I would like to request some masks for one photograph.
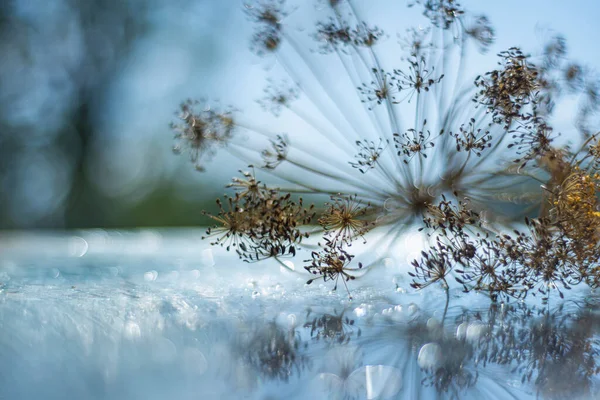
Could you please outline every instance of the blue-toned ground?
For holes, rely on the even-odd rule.
[[[446,294],[439,286],[416,292],[409,288],[408,261],[418,246],[414,238],[401,239],[401,246],[362,277],[349,283],[351,301],[340,280],[337,292],[331,292],[333,282],[305,284],[308,277],[302,267],[302,253],[285,268],[273,261],[254,264],[241,263],[235,255],[200,240],[202,230],[119,232],[89,231],[70,234],[1,234],[0,245],[0,399],[320,399],[431,399],[443,398],[490,399],[564,398],[575,399],[599,398],[598,378],[600,339],[600,305],[597,294],[583,288],[566,293],[568,300],[551,299],[550,305],[517,303],[492,305],[483,293],[465,295],[453,287],[445,316]],[[376,247],[357,250],[357,260],[382,251]]]

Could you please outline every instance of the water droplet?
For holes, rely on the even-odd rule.
[[[287,317],[289,325],[292,328],[296,327],[297,323],[297,318],[295,314],[289,314]]]
[[[208,363],[203,353],[199,350],[195,348],[189,347],[184,350],[183,362],[185,371],[191,375],[195,376],[199,376],[205,373],[208,367]]]
[[[408,312],[411,316],[419,312],[420,310],[419,306],[414,303],[412,303],[408,305]]]
[[[476,342],[478,341],[489,332],[489,326],[481,321],[472,321],[469,325],[466,331],[466,340],[470,342]]]
[[[386,314],[394,321],[397,322],[403,322],[403,323],[407,322],[412,319],[408,314],[402,305],[397,305],[392,308],[388,308],[385,313]]]
[[[441,329],[441,325],[440,321],[433,317],[428,319],[426,325],[428,330],[433,331],[437,331]]]
[[[152,358],[155,362],[160,363],[167,363],[172,362],[175,358],[177,351],[175,344],[170,340],[166,338],[158,338],[154,344],[152,350]]]
[[[252,292],[252,297],[253,299],[259,297],[260,297],[261,293],[260,295],[260,292],[255,290],[255,291]]]
[[[89,247],[88,242],[84,239],[75,235],[68,240],[68,252],[69,256],[74,257],[80,257],[84,256],[87,252]]]
[[[468,323],[466,322],[462,322],[457,328],[456,335],[457,339],[462,340],[463,340],[466,338],[466,334],[468,326]]]
[[[210,267],[214,266],[215,264],[212,249],[206,249],[202,251],[202,261],[203,265]]]
[[[357,317],[364,317],[367,313],[367,306],[364,304],[360,304],[362,305],[354,309],[354,312]]]
[[[288,272],[295,271],[295,266],[293,262],[289,260],[282,261],[284,262],[282,263],[286,266],[285,268],[282,264],[280,267],[280,271],[283,272]]]
[[[397,209],[400,205],[399,201],[393,198],[389,198],[384,201],[384,209],[387,211],[393,211]]]
[[[436,343],[428,343],[421,347],[419,352],[417,361],[420,368],[427,370],[433,370],[438,368],[442,363],[442,349],[440,345]]]
[[[153,270],[146,272],[144,275],[144,280],[150,282],[150,281],[154,281],[156,280],[158,276],[158,272],[154,270]]]
[[[124,336],[132,341],[141,337],[141,330],[138,324],[132,321],[128,321],[125,323],[124,332]]]

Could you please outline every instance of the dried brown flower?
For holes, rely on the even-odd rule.
[[[304,260],[311,263],[304,268],[310,273],[318,276],[308,280],[307,285],[318,279],[322,279],[325,281],[331,280],[335,281],[334,292],[337,288],[338,282],[341,277],[349,296],[350,294],[346,281],[353,280],[357,277],[353,274],[362,268],[362,263],[359,262],[356,268],[347,266],[351,263],[354,256],[345,251],[341,246],[326,239],[326,243],[322,250],[318,252],[314,251],[311,253],[312,259]]]
[[[364,238],[364,234],[370,230],[374,224],[370,221],[363,218],[371,211],[368,202],[366,206],[362,206],[362,202],[355,196],[346,196],[338,195],[331,197],[331,202],[325,205],[328,207],[318,221],[325,231],[326,236],[333,246],[344,243],[350,245],[352,241],[359,237]]]
[[[190,161],[195,164],[196,169],[200,171],[204,170],[203,162],[202,158],[210,158],[215,152],[217,147],[225,146],[234,134],[236,128],[232,110],[219,111],[206,105],[201,111],[195,111],[195,108],[200,102],[189,100],[181,104],[178,119],[182,121],[181,123],[173,123],[171,127],[175,132],[175,138],[177,142],[173,149],[174,152],[181,153],[186,148],[190,155]]]

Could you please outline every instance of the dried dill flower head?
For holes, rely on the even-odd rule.
[[[196,110],[200,102],[189,100],[181,104],[180,111],[177,116],[181,123],[172,123],[172,128],[175,132],[175,138],[178,142],[173,148],[174,153],[180,153],[186,149],[189,153],[191,162],[195,164],[196,169],[200,171],[204,170],[202,157],[209,158],[215,153],[217,148],[226,145],[235,133],[235,126],[232,110],[218,111],[207,106],[203,109],[198,111]]]
[[[326,236],[331,242],[333,246],[343,243],[349,245],[358,237],[364,238],[364,236],[372,227],[373,223],[363,217],[368,216],[370,204],[362,206],[361,201],[356,199],[356,196],[331,196],[331,203],[326,203],[327,208],[318,221],[324,230]]]
[[[466,29],[466,33],[474,39],[477,43],[480,51],[484,53],[488,51],[489,47],[494,43],[495,39],[495,31],[489,20],[487,16],[481,15],[475,18],[471,22]]]
[[[263,55],[276,52],[278,49],[282,39],[281,35],[282,25],[282,20],[288,15],[284,5],[284,0],[265,0],[260,2],[250,3],[244,5],[248,17],[256,23],[256,29],[251,42],[252,50],[259,55]]]
[[[538,88],[538,70],[527,61],[527,57],[519,48],[512,48],[497,55],[502,59],[499,63],[502,69],[489,72],[477,78],[474,84],[481,89],[474,98],[480,103],[486,106],[494,117],[494,122],[504,122],[508,128],[514,118],[523,117],[524,111],[522,107],[534,103]]]
[[[590,175],[576,168],[562,183],[553,197],[553,203],[554,207],[551,211],[552,222],[561,226],[562,231],[570,238],[574,240],[590,242],[590,246],[595,246],[600,238],[600,204],[598,198],[598,194],[600,190],[600,174]]]
[[[221,200],[216,200],[220,210],[217,215],[206,214],[217,224],[207,229],[207,237],[217,237],[211,244],[225,246],[229,251],[233,246],[241,259],[249,262],[261,260],[267,258],[296,254],[296,248],[307,234],[300,231],[300,226],[309,224],[314,216],[313,207],[304,208],[302,199],[293,200],[290,194],[280,194],[277,190],[269,189],[256,180],[253,173],[242,172],[245,179],[235,178],[230,186],[239,190],[234,197],[225,196],[228,207],[223,207]]]
[[[337,289],[338,282],[341,277],[349,296],[350,294],[346,282],[355,279],[355,272],[363,268],[362,263],[358,262],[357,267],[348,267],[354,257],[343,249],[342,245],[338,244],[326,239],[326,242],[322,250],[318,252],[314,251],[311,253],[312,259],[304,261],[311,263],[304,268],[310,273],[318,276],[308,280],[306,284],[310,284],[315,280],[322,278],[325,281],[331,280],[335,282],[333,290]]]
[[[196,168],[203,171],[206,160],[220,147],[269,176],[277,178],[277,186],[257,181],[254,169],[233,180],[228,188],[236,192],[217,203],[219,210],[209,217],[217,224],[207,232],[213,243],[235,251],[247,262],[294,254],[304,238],[320,235],[323,246],[306,261],[305,270],[326,281],[342,279],[345,285],[356,277],[350,246],[357,240],[366,241],[369,231],[377,229],[392,245],[408,225],[421,223],[434,244],[414,263],[414,287],[421,288],[438,281],[448,288],[450,275],[466,290],[486,291],[492,296],[524,296],[535,288],[544,293],[558,284],[567,287],[576,282],[600,283],[597,262],[593,260],[598,242],[597,185],[598,143],[588,121],[600,109],[599,83],[587,67],[567,59],[566,40],[557,34],[550,39],[539,56],[530,56],[516,46],[499,52],[499,67],[473,78],[465,73],[469,45],[486,53],[496,38],[489,17],[471,13],[454,0],[415,0],[408,5],[420,10],[420,27],[407,30],[400,42],[400,56],[386,57],[389,32],[379,25],[362,19],[363,12],[355,2],[320,0],[314,22],[305,19],[283,0],[258,0],[245,4],[246,15],[254,27],[250,50],[272,59],[263,96],[257,102],[265,114],[207,107],[197,110],[193,101],[182,104],[175,126],[176,150],[187,149]],[[554,112],[561,98],[578,98],[577,128],[583,142],[577,151],[559,145],[551,123]],[[537,209],[540,217],[525,223],[527,229],[504,235],[500,222],[520,221]],[[287,132],[271,130],[270,118],[286,118]],[[305,207],[297,194],[308,195],[321,207]],[[530,206],[526,211],[513,206],[512,199],[526,199]],[[305,228],[316,221],[322,229]]]

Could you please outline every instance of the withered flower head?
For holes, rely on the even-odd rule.
[[[415,271],[408,273],[413,279],[410,285],[416,289],[422,289],[434,283],[441,283],[446,290],[449,287],[446,279],[451,272],[453,267],[452,258],[452,254],[450,248],[438,239],[433,247],[432,245],[427,252],[423,251],[421,253],[422,257],[418,260],[413,260],[411,263]]]
[[[272,83],[267,86],[264,91],[266,95],[261,99],[258,102],[264,110],[269,111],[275,116],[279,116],[283,108],[289,107],[292,101],[298,98],[299,94],[298,88],[292,85],[289,85],[284,82],[277,85]]]
[[[520,157],[514,161],[525,165],[529,160],[537,159],[540,164],[544,164],[554,160],[558,161],[558,153],[550,146],[557,136],[549,125],[540,116],[517,121],[517,128],[508,132],[513,134],[511,143],[509,143],[508,148],[516,148],[516,154]]]
[[[481,128],[476,128],[475,119],[472,118],[467,126],[461,125],[459,129],[459,133],[451,134],[456,140],[456,147],[457,151],[464,151],[468,153],[475,153],[479,158],[484,150],[491,147],[492,137],[489,130],[485,130]]]
[[[466,28],[466,34],[474,40],[478,44],[480,52],[486,53],[495,40],[495,32],[489,20],[484,14],[480,16],[476,17],[474,21]]]
[[[282,40],[281,35],[279,31],[269,27],[256,31],[252,38],[251,43],[251,48],[254,53],[259,56],[263,56],[274,53],[278,50]]]
[[[242,260],[249,262],[253,262],[272,257],[277,257],[296,254],[296,248],[307,234],[300,231],[299,227],[310,223],[314,216],[313,207],[305,208],[301,199],[293,201],[290,194],[280,195],[277,190],[267,188],[259,185],[252,174],[247,173],[247,181],[238,181],[237,186],[247,188],[232,198],[226,196],[229,206],[228,210],[224,209],[220,200],[216,201],[221,211],[216,215],[206,214],[218,224],[207,230],[207,237],[221,235],[212,244],[227,245],[227,251],[233,246]]]
[[[475,80],[475,85],[481,89],[475,97],[476,101],[488,107],[489,111],[493,114],[495,121],[499,123],[504,122],[508,127],[513,119],[523,116],[523,106],[535,102],[536,91],[539,86],[537,79],[538,71],[533,65],[527,62],[527,57],[519,48],[510,48],[509,50],[499,53],[502,69],[489,72]]]
[[[374,78],[369,84],[364,83],[357,88],[362,97],[361,101],[364,103],[370,103],[374,102],[379,105],[386,101],[395,101],[394,95],[401,91],[396,83],[397,78],[393,75],[382,70],[373,69],[372,71]],[[368,108],[372,111],[372,106]]]
[[[182,123],[173,123],[171,126],[175,132],[174,136],[177,142],[173,149],[177,153],[181,153],[186,148],[190,155],[190,160],[194,163],[197,170],[203,171],[204,167],[202,163],[202,158],[209,158],[214,154],[217,147],[226,145],[235,133],[235,123],[232,110],[219,111],[206,105],[201,111],[196,111],[195,108],[200,102],[189,100],[181,104],[178,116]]]
[[[271,149],[266,149],[261,152],[261,155],[265,163],[264,168],[270,169],[274,169],[281,163],[286,160],[288,151],[289,141],[286,135],[277,135],[276,140],[271,140]]]
[[[239,171],[243,176],[243,178],[233,177],[231,183],[226,186],[233,188],[237,191],[239,198],[249,198],[249,202],[253,203],[270,195],[272,191],[266,187],[266,185],[257,180],[255,176],[254,166],[252,165],[247,166],[252,169],[252,172],[244,171]]]
[[[583,171],[576,169],[561,183],[553,197],[553,203],[554,207],[551,214],[553,215],[553,222],[560,225],[565,234],[574,240],[589,242],[590,246],[595,247],[600,237],[600,204],[598,200],[598,194],[600,190],[600,174],[589,175]]]
[[[433,46],[429,36],[431,31],[430,27],[416,29],[416,28],[408,28],[406,34],[400,37],[399,43],[402,48],[408,52],[410,56],[415,58],[419,58]]]
[[[409,65],[407,71],[396,69],[392,72],[396,77],[395,81],[400,91],[408,92],[404,98],[408,98],[409,103],[415,93],[428,92],[433,85],[438,83],[442,80],[444,76],[443,74],[438,77],[434,77],[433,74],[435,69],[432,65],[429,69],[426,66],[426,61],[424,56],[418,57],[415,56],[408,59]]]
[[[276,322],[270,322],[266,324],[260,324],[256,327],[250,326],[251,331],[246,333],[248,334],[236,343],[234,347],[240,352],[242,361],[255,369],[263,377],[269,379],[280,380],[286,383],[294,373],[298,373],[308,365],[308,359],[298,351],[300,346],[301,341],[299,336],[296,331],[289,329],[285,329],[277,325]]]
[[[262,0],[260,1],[255,1],[251,3],[250,2],[245,4],[244,10],[249,18],[254,22],[260,25],[263,25],[272,29],[277,30],[281,30],[281,20],[285,18],[289,13],[284,8],[285,0]]]
[[[349,162],[351,166],[357,169],[364,174],[370,170],[376,167],[377,161],[387,146],[387,140],[386,142],[386,146],[382,147],[383,139],[379,139],[379,142],[376,146],[375,142],[366,140],[362,141],[356,141],[356,144],[359,148],[359,153],[354,157],[358,160],[355,162]]]
[[[384,31],[376,26],[370,26],[365,22],[358,23],[356,27],[352,27],[347,23],[339,18],[331,18],[328,22],[317,22],[317,30],[313,37],[322,44],[320,49],[322,53],[329,53],[335,51],[347,51],[346,46],[366,47],[370,48],[376,45],[384,35]]]
[[[216,202],[219,208],[218,215],[213,215],[206,213],[217,224],[212,227],[209,227],[206,232],[206,238],[216,237],[211,244],[216,245],[225,246],[228,251],[233,247],[245,251],[251,243],[252,231],[253,227],[257,225],[257,221],[255,217],[239,206],[240,199],[239,196],[233,197],[224,196],[228,208],[223,207],[223,202],[218,198]]]
[[[420,157],[427,158],[427,154],[426,151],[434,147],[433,139],[429,130],[422,130],[418,131],[411,128],[401,135],[396,133],[394,135],[395,146],[398,150],[398,155],[404,155],[403,163],[407,164],[412,160],[415,155],[419,155]],[[442,135],[444,131],[441,131],[438,137]],[[426,121],[422,124],[426,126]]]
[[[318,276],[308,280],[306,284],[310,284],[314,281],[321,278],[325,281],[331,280],[335,280],[334,292],[337,288],[338,282],[341,277],[348,293],[351,298],[346,281],[353,280],[357,277],[353,273],[361,269],[363,264],[359,262],[357,268],[347,266],[351,263],[354,256],[345,251],[341,246],[327,239],[323,249],[318,252],[314,251],[311,253],[312,259],[304,260],[311,263],[304,267],[309,273]]]
[[[375,46],[384,35],[384,31],[376,26],[369,27],[366,22],[360,22],[357,26],[352,32],[353,41],[356,46],[363,47],[371,47]]]
[[[318,22],[316,26],[317,30],[313,37],[320,43],[320,51],[323,53],[330,53],[339,50],[344,51],[346,46],[352,44],[353,40],[351,27],[344,22],[340,22],[333,18],[332,18],[327,22]]]
[[[558,66],[567,53],[567,49],[566,40],[562,35],[554,35],[546,44],[543,51],[543,56],[544,67],[548,68]]]
[[[459,202],[457,207],[451,201],[447,200],[445,195],[442,195],[442,200],[436,205],[430,204],[427,208],[427,212],[423,219],[425,227],[434,231],[439,230],[443,231],[447,230],[457,234],[462,234],[463,230],[468,226],[480,225],[480,217],[473,209],[468,199]]]
[[[355,195],[349,196],[336,195],[331,197],[331,202],[327,204],[327,208],[318,221],[325,231],[325,235],[329,238],[333,246],[343,243],[349,244],[358,237],[364,238],[364,234],[372,228],[374,222],[365,219],[370,211],[370,204],[362,205],[362,201]]]
[[[284,8],[285,0],[263,0],[252,3],[245,3],[245,10],[250,20],[256,24],[256,29],[251,41],[251,49],[259,56],[263,56],[277,51],[282,41],[282,25],[281,21],[289,14]]]
[[[576,92],[581,90],[584,86],[585,76],[584,71],[582,66],[576,63],[569,63],[565,68],[563,73],[565,81],[569,90]]]
[[[418,4],[422,4],[424,8],[423,14],[428,18],[429,18],[433,25],[445,29],[449,29],[460,16],[464,14],[464,12],[458,2],[454,0],[415,0],[408,5],[411,6],[416,3]]]

